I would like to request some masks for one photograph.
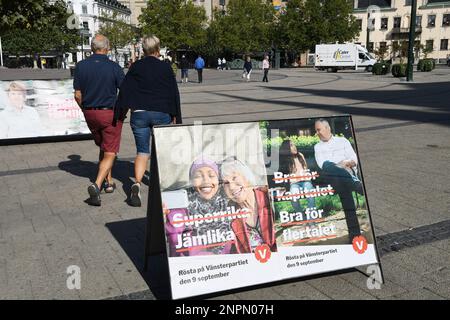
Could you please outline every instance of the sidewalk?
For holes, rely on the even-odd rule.
[[[415,82],[411,84],[387,76],[375,77],[365,73],[351,72],[328,73],[294,69],[271,70],[268,84],[261,83],[262,75],[258,70],[252,75],[253,81],[245,84],[240,77],[240,71],[205,70],[204,83],[179,84],[184,121],[222,122],[323,116],[347,113],[352,115],[376,235],[380,242],[380,252],[386,283],[380,290],[369,290],[366,284],[367,278],[360,272],[352,270],[223,295],[215,295],[219,299],[450,299],[450,170],[450,110],[447,105],[450,100],[450,68],[439,68],[430,73],[414,73]],[[102,195],[102,208],[90,207],[84,203],[88,196],[86,190],[96,171],[98,152],[92,141],[83,141],[7,146],[0,146],[0,299],[102,299],[106,298],[139,299],[168,298],[168,284],[165,278],[164,256],[152,257],[148,274],[142,272],[146,208],[132,208],[125,203],[132,182],[135,148],[130,126],[127,122],[124,127],[120,155],[113,174],[119,186],[114,194]],[[67,268],[70,264],[81,267],[81,290],[67,290]],[[148,186],[144,186],[142,203],[147,204]]]

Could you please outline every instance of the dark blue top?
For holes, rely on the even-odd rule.
[[[124,73],[121,67],[116,63],[110,60],[106,55],[98,54],[93,54],[88,58],[77,63],[74,75],[73,86],[75,90],[80,90],[82,95],[82,107],[109,107],[113,108],[115,104],[117,95],[117,89],[119,88],[124,77]]]
[[[117,101],[115,118],[123,118],[128,110],[141,110],[163,112],[171,115],[177,118],[177,123],[181,123],[180,97],[178,88],[174,74],[170,65],[152,56],[148,56],[135,62],[130,68],[120,88],[120,92]]]
[[[252,71],[252,65],[251,61],[245,61],[244,66],[244,68],[248,73],[251,69]]]

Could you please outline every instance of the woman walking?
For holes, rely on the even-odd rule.
[[[124,118],[129,108],[131,111],[131,116],[130,123],[136,143],[137,153],[134,164],[135,176],[135,182],[131,188],[130,206],[141,207],[141,200],[140,191],[142,179],[146,170],[150,155],[150,142],[152,127],[156,125],[175,123],[181,123],[180,98],[177,83],[170,65],[159,60],[160,53],[160,40],[155,36],[148,36],[143,39],[144,58],[134,63],[128,72],[120,88],[120,92],[116,106],[116,118]]]
[[[250,81],[250,77],[252,70],[252,65],[250,56],[247,56],[246,60],[244,64],[244,67],[243,78],[245,78],[248,83]]]

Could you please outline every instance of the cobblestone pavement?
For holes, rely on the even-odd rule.
[[[450,188],[448,183],[450,154],[450,68],[439,68],[430,73],[415,73],[415,82],[409,83],[387,76],[374,77],[367,73],[341,72],[334,74],[295,69],[272,70],[267,84],[260,82],[262,74],[256,71],[250,83],[242,82],[239,71],[205,70],[204,84],[190,83],[180,85],[183,115],[186,123],[197,121],[218,122],[306,117],[349,114],[353,117],[369,202],[386,282],[379,290],[369,290],[363,270],[351,270],[216,295],[213,299],[450,299]],[[149,273],[142,272],[146,208],[130,208],[126,202],[133,175],[134,143],[129,124],[125,124],[121,151],[114,172],[119,187],[113,195],[104,195],[102,208],[89,207],[83,202],[87,197],[86,189],[96,170],[98,152],[92,141],[81,141],[5,146],[0,146],[0,299],[144,299],[167,298],[168,292],[163,256],[151,257]],[[82,290],[67,290],[67,267],[71,265],[80,265],[82,276]],[[0,70],[0,79],[23,77],[18,71]],[[37,78],[67,77],[67,73],[46,71],[45,75],[35,74]],[[147,199],[145,186],[143,202]]]

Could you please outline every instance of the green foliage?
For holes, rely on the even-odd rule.
[[[1,30],[3,30],[2,39],[4,51],[14,55],[23,54],[37,54],[54,50],[62,52],[66,52],[75,47],[79,41],[77,30],[71,30],[67,28],[67,21],[70,15],[67,11],[67,7],[64,1],[59,0],[50,5],[48,1],[29,1],[25,0],[15,1],[4,1],[0,0],[0,10],[2,17],[0,24]]]
[[[118,18],[117,12],[115,12],[110,16],[105,15],[100,18],[101,24],[99,31],[99,33],[107,37],[110,41],[110,45],[116,55],[117,55],[117,49],[122,48],[126,46],[132,42],[135,36],[135,32],[132,26],[123,21]]]
[[[285,49],[297,52],[304,52],[309,49],[313,49],[316,44],[323,43],[333,43],[337,42],[342,43],[354,39],[359,33],[358,26],[355,18],[352,14],[353,8],[352,3],[346,0],[290,0],[287,4],[285,13],[279,17],[277,44]]]
[[[374,64],[372,70],[372,74],[377,75],[385,75],[390,72],[391,66],[389,63],[383,62],[378,62]]]
[[[210,36],[216,43],[215,51],[231,51],[237,53],[248,53],[267,50],[271,47],[272,41],[274,34],[275,12],[271,1],[251,0],[230,0],[227,4],[225,15],[219,11],[215,11],[213,20],[210,25]]]
[[[417,70],[420,71],[425,72],[429,72],[433,70],[435,65],[434,59],[420,59],[417,65]]]
[[[392,67],[392,75],[395,77],[406,77],[407,64],[394,64]]]
[[[206,45],[207,41],[206,21],[207,21],[206,13],[203,7],[197,6],[190,0],[173,0],[169,1],[165,0],[149,0],[146,7],[142,12],[139,18],[144,34],[155,34],[161,41],[161,45],[169,48],[172,50],[179,48],[198,50]]]

